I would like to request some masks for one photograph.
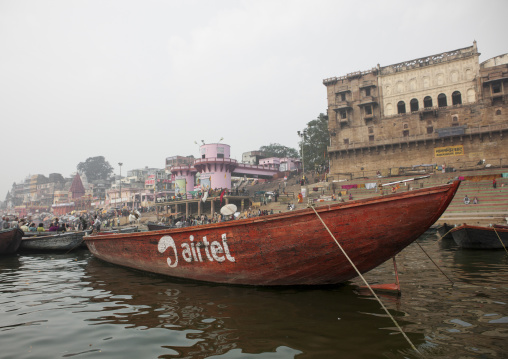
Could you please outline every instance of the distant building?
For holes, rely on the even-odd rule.
[[[257,165],[259,164],[261,159],[263,159],[267,157],[265,153],[261,151],[250,151],[242,154],[242,163],[248,164]]]
[[[192,165],[194,162],[195,158],[191,155],[192,156],[175,156],[167,157],[165,162],[165,166],[166,172],[170,173],[172,167],[177,166],[188,165]]]
[[[327,89],[330,142],[328,149],[330,161],[331,175],[350,174],[355,172],[374,173],[379,170],[426,165],[443,165],[447,167],[468,168],[474,167],[482,158],[499,159],[506,157],[508,122],[508,55],[501,55],[480,64],[476,41],[472,46],[383,67],[379,66],[367,71],[354,73],[322,80]]]

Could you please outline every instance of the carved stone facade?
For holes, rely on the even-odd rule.
[[[504,54],[479,64],[479,55],[475,41],[473,46],[384,67],[377,66],[369,71],[352,73],[341,77],[328,78],[323,81],[327,88],[330,141],[329,152],[331,174],[349,174],[362,171],[375,172],[393,168],[410,168],[414,166],[444,164],[448,167],[464,168],[485,158],[508,162],[507,140],[504,136],[508,130],[508,56]]]

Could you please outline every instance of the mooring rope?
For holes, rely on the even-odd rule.
[[[420,248],[427,256],[430,260],[441,272],[451,283],[453,287],[454,283],[441,269],[435,262],[422,247],[418,242],[419,241],[415,241],[415,242]]]
[[[380,304],[387,314],[391,319],[406,340],[410,345],[418,354],[422,355],[411,341],[407,336],[393,316],[389,312],[383,303],[379,298],[366,280],[344,250],[333,234],[329,229],[317,212],[314,207],[311,207],[321,222],[333,239],[349,262],[366,285],[368,287],[372,294]]]
[[[445,236],[449,234],[455,227],[452,228],[448,231],[442,236],[438,239],[441,239],[442,240]]]
[[[507,253],[508,255],[508,251],[499,235],[494,226],[493,229],[501,243],[504,249]]]

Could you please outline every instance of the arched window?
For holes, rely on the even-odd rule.
[[[462,104],[461,93],[458,91],[456,91],[452,93],[452,105],[458,105]]]
[[[442,93],[438,95],[438,107],[446,107],[447,105],[447,99],[445,94]]]
[[[432,98],[430,96],[426,96],[424,99],[424,108],[429,108],[433,106]]]
[[[417,99],[416,98],[412,98],[410,102],[410,106],[411,112],[414,112],[419,110],[419,104]]]
[[[406,109],[404,101],[399,101],[397,105],[398,113],[398,114],[402,114],[406,113]]]

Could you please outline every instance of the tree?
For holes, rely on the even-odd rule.
[[[78,171],[84,172],[88,180],[91,181],[101,179],[106,180],[113,172],[113,167],[107,162],[103,156],[98,156],[89,158],[84,162],[80,162],[77,166]]]
[[[303,156],[302,161],[304,161],[304,167],[306,171],[317,169],[318,167],[323,165],[328,166],[328,153],[327,148],[330,143],[330,139],[328,129],[328,116],[322,113],[318,117],[318,118],[307,123],[307,128],[302,132],[304,132],[301,136],[300,146],[303,146]]]
[[[279,144],[277,143],[271,143],[270,145],[266,146],[262,146],[259,150],[263,152],[266,156],[271,157],[286,158],[284,157],[297,158],[299,157],[298,151],[296,149],[287,147]]]

